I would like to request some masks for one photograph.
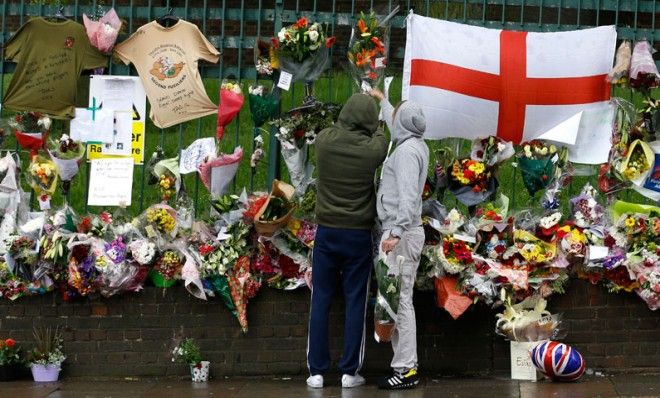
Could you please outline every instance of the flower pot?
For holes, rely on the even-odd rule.
[[[391,322],[375,320],[374,325],[374,331],[377,338],[375,339],[379,342],[390,342],[393,332],[395,328],[395,322]]]
[[[0,382],[5,381],[12,381],[17,379],[19,374],[19,370],[17,365],[13,364],[9,364],[11,365],[0,365]]]
[[[60,366],[51,364],[47,365],[36,364],[32,364],[31,369],[34,381],[37,382],[53,382],[58,380],[60,371]]]
[[[202,361],[195,365],[190,365],[191,378],[193,382],[207,382],[209,375],[210,361]]]
[[[149,272],[149,277],[152,282],[156,287],[167,288],[172,286],[176,284],[177,280],[175,279],[167,279],[161,274],[153,269],[152,268]]]

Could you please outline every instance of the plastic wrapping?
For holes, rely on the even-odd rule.
[[[657,87],[660,82],[660,74],[653,58],[653,54],[654,50],[647,40],[636,42],[632,54],[630,73],[630,86],[646,90]]]
[[[349,42],[347,54],[351,72],[354,81],[361,90],[368,91],[372,88],[378,87],[382,81],[385,69],[388,63],[390,24],[391,18],[399,11],[398,5],[389,15],[379,19],[373,10],[368,14],[361,12],[356,24],[353,28]]]
[[[329,49],[334,42],[333,38],[326,36],[324,27],[318,23],[311,23],[303,16],[295,24],[282,28],[274,40],[280,70],[291,73],[293,82],[298,81],[312,82],[318,79],[322,73],[330,65]]]
[[[44,147],[49,133],[52,122],[49,117],[38,112],[20,112],[7,121],[9,126],[13,129],[17,142],[22,148],[30,151],[31,156],[35,156],[39,150]]]
[[[243,149],[237,146],[232,154],[222,154],[216,158],[207,160],[200,164],[198,168],[200,178],[204,185],[212,194],[212,198],[217,198],[223,195],[226,191],[238,170],[239,165],[243,155]]]
[[[374,337],[377,342],[389,342],[396,323],[400,297],[402,265],[405,260],[403,256],[397,256],[395,260],[392,255],[386,256],[382,252],[375,266],[375,272],[378,286],[374,311],[374,326],[375,332]]]
[[[562,337],[560,328],[561,322],[561,316],[557,314],[552,314],[546,310],[547,301],[539,296],[531,296],[519,303],[512,305],[509,299],[505,303],[505,311],[501,314],[496,314],[497,320],[495,329],[496,333],[512,341],[527,342],[555,339]]]
[[[113,7],[96,21],[91,19],[85,14],[83,14],[83,22],[89,39],[91,44],[103,53],[109,53],[115,45],[122,23]]]
[[[520,169],[524,185],[532,197],[537,192],[546,188],[555,180],[556,174],[556,168],[558,163],[562,157],[562,151],[552,144],[547,144],[541,140],[534,140],[520,144],[523,150],[517,154],[516,158],[517,166]]]
[[[254,123],[255,127],[261,127],[264,123],[278,114],[279,110],[280,100],[279,93],[274,89],[269,92],[264,85],[249,86],[249,105],[252,119]]]
[[[613,84],[620,84],[625,82],[628,78],[631,65],[632,49],[630,40],[623,40],[616,51],[615,61],[615,65],[608,74],[607,80]]]
[[[220,89],[217,122],[216,137],[218,140],[222,140],[226,126],[238,115],[244,103],[244,97],[241,90],[240,84],[223,81]]]
[[[178,193],[181,186],[181,178],[179,166],[179,156],[172,158],[164,159],[153,162],[154,163],[151,167],[151,173],[159,185],[163,201],[167,201],[173,197]]]

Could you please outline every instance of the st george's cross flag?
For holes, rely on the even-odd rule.
[[[407,34],[404,65],[402,99],[416,101],[423,107],[427,121],[426,138],[462,137],[470,139],[492,135],[517,143],[536,138],[542,138],[572,145],[604,140],[600,153],[607,155],[612,126],[606,115],[612,108],[609,104],[611,87],[605,78],[612,66],[616,42],[616,31],[612,25],[576,31],[543,33],[510,31],[472,26],[425,17],[411,13],[407,20]],[[590,137],[578,138],[586,130]]]

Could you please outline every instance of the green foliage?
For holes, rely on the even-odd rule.
[[[190,338],[186,338],[177,346],[173,349],[172,354],[172,362],[183,363],[192,365],[196,365],[202,361],[202,357],[200,349],[194,339]]]

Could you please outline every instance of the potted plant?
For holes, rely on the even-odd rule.
[[[59,328],[53,329],[49,327],[45,328],[34,329],[34,336],[36,345],[31,354],[30,365],[34,381],[39,382],[50,382],[58,380],[62,364],[66,358],[62,351],[62,336]]]
[[[21,351],[20,347],[16,345],[15,340],[9,338],[5,340],[0,340],[0,381],[11,381],[16,379],[18,375],[18,367],[22,364]]]
[[[193,382],[208,382],[210,362],[201,360],[202,356],[198,345],[192,338],[186,338],[172,350],[172,362],[184,363],[190,366],[191,377]]]

